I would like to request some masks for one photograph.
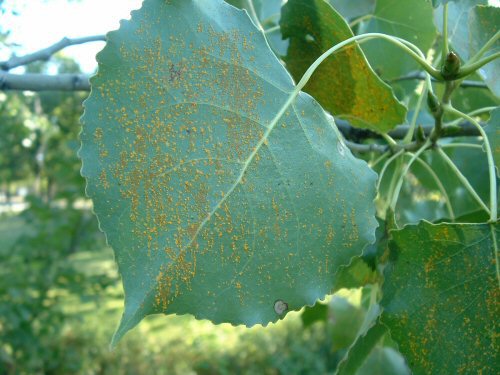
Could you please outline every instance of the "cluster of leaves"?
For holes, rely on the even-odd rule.
[[[346,352],[337,372],[345,374],[365,373],[377,358],[387,358],[397,373],[409,371],[394,356],[396,344],[414,373],[494,372],[498,307],[498,266],[497,179],[494,162],[498,163],[498,108],[484,130],[479,123],[498,103],[498,9],[476,1],[451,2],[368,0],[362,2],[310,0],[232,2],[248,11],[248,15],[222,1],[147,0],[118,31],[109,33],[107,45],[98,56],[99,71],[92,81],[92,92],[85,105],[81,147],[82,171],[100,223],[115,251],[125,290],[125,311],[113,343],[150,313],[190,314],[219,323],[262,325],[283,318],[286,312],[312,304],[338,288],[371,285],[368,303],[353,337],[345,339]],[[368,131],[369,139],[343,139],[331,116]],[[461,119],[466,119],[482,137],[455,138]],[[405,123],[402,140],[392,138],[390,131]],[[427,133],[420,123],[431,125]]]

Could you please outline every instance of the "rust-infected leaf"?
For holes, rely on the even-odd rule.
[[[500,301],[498,270],[498,240],[500,236],[500,225],[496,224],[444,224],[434,225],[424,222],[414,226],[407,226],[403,229],[391,232],[393,238],[389,243],[392,253],[393,263],[387,268],[385,281],[383,285],[383,307],[382,322],[390,328],[392,338],[397,342],[414,374],[467,374],[474,373],[493,374],[497,372]]]
[[[108,44],[98,56],[99,72],[92,80],[92,92],[85,105],[80,156],[83,162],[82,173],[87,178],[87,193],[91,197],[102,228],[115,251],[125,290],[125,312],[114,339],[114,343],[149,313],[190,314],[219,323],[254,325],[273,322],[306,304],[312,304],[332,289],[335,272],[374,239],[375,222],[373,205],[375,175],[364,162],[355,159],[345,147],[336,147],[341,140],[331,119],[309,95],[296,92],[292,79],[270,50],[264,38],[245,13],[219,0],[145,0],[140,11],[133,12],[131,21],[123,21],[119,30],[108,34]]]
[[[352,125],[373,130],[381,133],[386,132],[405,121],[406,109],[395,97],[390,87],[379,78],[369,65],[361,49],[354,44],[331,56],[323,62],[305,87],[305,91],[311,94],[326,109],[338,117],[349,120]],[[280,23],[283,37],[289,39],[289,47],[285,58],[286,66],[293,76],[298,81],[310,65],[322,54],[335,45],[353,36],[352,32],[345,20],[324,0],[289,0],[284,7]]]

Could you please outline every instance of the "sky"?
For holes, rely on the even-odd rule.
[[[21,45],[16,51],[17,55],[33,52],[46,47],[60,40],[64,37],[81,37],[105,33],[118,28],[120,19],[129,19],[131,10],[140,8],[142,0],[83,0],[71,2],[67,0],[4,0],[4,7],[9,11],[1,17],[0,22],[2,29],[12,31],[8,41]],[[82,45],[69,47],[63,50],[64,54],[75,58],[80,64],[84,72],[91,73],[96,69],[95,54],[104,47],[104,42],[95,42]],[[0,61],[8,59],[10,50],[0,50]],[[19,15],[13,15],[11,10],[15,10]]]
[[[3,29],[12,31],[9,41],[21,45],[15,52],[19,55],[33,52],[46,47],[58,41],[64,37],[81,37],[105,33],[119,27],[119,20],[129,18],[131,10],[139,8],[143,0],[81,0],[77,1],[59,0],[4,0],[4,7],[8,10],[15,10],[19,15],[14,15],[9,12],[1,16],[0,24]],[[80,64],[84,72],[91,73],[96,69],[95,54],[103,48],[105,42],[96,42],[63,49],[64,54],[75,58]],[[0,50],[0,61],[7,59],[10,55],[10,49]],[[490,4],[500,6],[500,0],[490,0]]]

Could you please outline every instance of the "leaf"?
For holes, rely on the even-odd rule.
[[[335,9],[339,13],[345,18],[349,20],[369,14],[373,13],[375,6],[375,0],[359,0],[355,1],[349,0],[329,0],[329,2]]]
[[[355,257],[348,266],[341,268],[336,275],[335,284],[333,291],[336,291],[343,288],[351,289],[352,288],[358,288],[370,284],[374,284],[380,281],[380,276],[366,261],[364,257]]]
[[[257,15],[260,21],[266,29],[267,22],[271,23],[276,24],[279,19],[283,0],[253,0],[253,5]],[[248,13],[249,9],[249,0],[224,0],[228,3],[240,9],[246,9]]]
[[[332,337],[332,349],[335,351],[349,347],[356,339],[358,331],[363,324],[367,314],[363,306],[352,303],[353,297],[361,298],[363,294],[363,290],[359,289],[354,291],[349,291],[354,294],[348,295],[335,294],[329,302],[328,304],[329,310],[328,319],[329,317],[329,331]]]
[[[497,33],[500,23],[500,8],[489,6],[475,6],[471,11],[469,17],[470,51],[471,56],[475,55],[483,46],[491,38]],[[500,96],[500,78],[498,77],[500,69],[500,59],[497,59],[489,63],[478,70],[479,74],[483,77],[487,85],[496,96]],[[484,56],[500,51],[500,40],[497,40]]]
[[[470,57],[469,52],[469,41],[470,39],[468,23],[469,16],[469,12],[475,5],[482,4],[487,4],[488,0],[459,0],[461,1],[449,2],[448,7],[448,38],[453,51],[456,52],[463,61],[467,61]],[[435,20],[439,30],[443,31],[443,7],[441,6],[435,11]]]
[[[433,9],[429,0],[408,0],[404,1],[392,0],[377,0],[375,10],[372,17],[367,21],[360,24],[359,33],[378,32],[396,36],[410,41],[422,50],[424,54],[430,49],[437,35],[437,31],[433,21]],[[385,41],[374,40],[363,44],[362,48],[365,53],[373,69],[385,80],[389,80],[402,76],[419,67],[416,62],[399,48]]]
[[[385,221],[377,217],[378,226],[375,233],[376,239],[374,243],[367,246],[364,250],[361,258],[366,264],[370,266],[372,270],[376,270],[381,258],[383,257],[387,247],[387,241],[388,233],[391,224],[389,220]],[[351,267],[356,259],[355,257],[351,263]],[[379,277],[378,272],[373,275]]]
[[[335,277],[335,284],[331,292],[334,293],[342,289],[353,289],[363,287],[372,284],[380,283],[381,275],[371,267],[365,260],[365,253],[362,257],[354,257],[348,266],[340,268]],[[328,308],[326,304],[318,300],[314,306],[307,306],[301,315],[302,321],[305,327],[307,327],[318,321],[326,321],[328,317]],[[378,241],[380,226],[376,231],[377,241]],[[348,325],[347,329],[353,330],[352,325]]]
[[[481,209],[481,210],[474,211],[459,217],[455,218],[455,222],[458,223],[484,223],[488,221],[489,220],[489,216],[487,212]],[[442,219],[435,222],[435,224],[449,222],[449,218],[445,219]]]
[[[375,175],[365,163],[354,158],[342,142],[333,123],[319,105],[306,93],[298,93],[291,78],[270,50],[263,36],[244,13],[220,0],[146,0],[140,10],[133,12],[131,21],[123,21],[119,30],[108,34],[108,44],[98,56],[99,72],[92,80],[92,93],[86,102],[81,141],[82,174],[87,180],[87,194],[91,197],[102,228],[115,252],[125,291],[125,312],[114,338],[113,345],[146,315],[157,313],[193,314],[196,318],[249,326],[276,321],[288,311],[312,304],[333,288],[335,272],[374,239],[376,223],[373,206]]]
[[[388,328],[378,322],[374,326],[370,328],[367,333],[359,337],[340,364],[336,374],[339,375],[369,375],[386,375],[393,374],[402,375],[410,373],[401,355],[394,349],[385,345],[385,341],[389,333]]]
[[[500,105],[500,100],[488,89],[481,87],[478,88],[474,87],[457,87],[453,93],[452,101],[454,107],[464,113],[468,113],[480,108],[495,106]],[[482,78],[476,73],[467,77],[468,81],[484,82]],[[441,84],[442,85],[436,85],[435,92],[438,97],[445,91],[445,85]]]
[[[409,223],[415,224],[422,219],[433,221],[445,219],[449,221],[450,217],[441,192],[433,177],[418,163],[414,163],[411,168],[410,173],[406,179],[399,197],[396,211],[398,223],[404,224]],[[422,154],[422,159],[426,162],[439,178],[449,197],[452,208],[456,218],[481,209],[479,205],[439,154],[434,151],[429,151]],[[485,152],[480,147],[476,149],[457,147],[443,149],[469,181],[484,202],[489,202],[488,164]],[[466,137],[458,137],[446,143],[482,143]],[[389,167],[386,173],[391,173],[393,168]],[[386,181],[381,187],[390,182]]]
[[[491,116],[486,127],[484,129],[487,135],[492,150],[496,168],[498,177],[500,177],[500,125],[499,127],[500,121],[500,107],[498,107],[491,112]]]
[[[305,91],[315,97],[323,107],[338,117],[347,119],[353,126],[367,128],[382,133],[386,132],[405,121],[406,109],[395,97],[390,87],[381,80],[370,67],[359,47],[354,45],[331,55],[316,71],[305,87]],[[321,55],[335,45],[353,36],[353,34],[345,20],[325,0],[289,0],[284,6],[280,23],[283,37],[290,40],[287,54],[284,58],[287,67],[296,81],[300,79],[311,64]]]
[[[458,1],[456,0],[432,0],[433,7],[435,8],[441,5],[443,5],[454,1]]]
[[[285,56],[288,45],[288,42],[282,39],[281,33],[279,27],[279,22],[281,14],[281,7],[284,0],[253,0],[253,5],[262,27],[266,30],[266,39],[274,53],[278,56]],[[250,4],[248,0],[225,0],[226,2],[241,9],[246,9],[249,14],[251,11],[249,6]]]
[[[498,278],[496,271],[499,231],[499,224],[444,224],[434,225],[424,222],[414,226],[407,226],[403,229],[391,232],[393,238],[389,244],[394,263],[386,269],[382,303],[384,309],[381,319],[388,327],[393,338],[415,374],[456,374],[473,371],[479,373],[496,373],[496,337],[499,333],[496,322],[500,312]]]
[[[313,306],[306,306],[304,310],[301,315],[301,319],[304,327],[305,328],[312,326],[315,322],[326,322],[328,318],[328,309],[329,311],[328,305],[323,303],[318,302]]]

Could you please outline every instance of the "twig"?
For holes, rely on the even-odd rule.
[[[418,72],[412,72],[406,75],[388,81],[388,83],[392,83],[400,81],[411,80],[425,80],[426,78],[425,73],[416,71]],[[465,80],[461,82],[460,88],[477,88],[488,89],[488,86],[484,82],[469,80]],[[444,83],[433,78],[432,78],[432,82]]]
[[[351,151],[361,153],[375,152],[376,153],[384,153],[388,151],[389,151],[389,147],[387,145],[373,144],[361,144],[349,141],[346,140],[345,142],[347,146]]]
[[[13,74],[0,71],[0,91],[12,90],[43,91],[53,90],[66,91],[89,91],[90,89],[89,76],[84,74],[65,74],[51,75],[31,73],[19,74]]]
[[[26,65],[33,62],[42,60],[43,61],[50,59],[50,57],[59,51],[69,46],[99,41],[105,41],[105,35],[96,35],[92,36],[70,39],[72,38],[63,38],[58,42],[48,47],[33,53],[18,57],[14,56],[7,60],[0,63],[0,70],[7,71],[16,67]]]
[[[500,58],[500,51],[499,51],[485,57],[480,60],[473,63],[468,64],[462,68],[460,70],[455,79],[463,78],[475,72],[483,66],[499,58]]]
[[[382,139],[381,135],[370,130],[357,128],[351,126],[348,121],[339,118],[335,118],[336,125],[346,138],[355,142],[366,139]],[[467,121],[462,121],[458,126],[457,130],[452,134],[447,134],[446,137],[476,136],[480,136],[478,129],[472,124]],[[409,129],[409,125],[400,125],[388,133],[393,139],[403,139]],[[429,136],[434,126],[433,124],[427,124],[422,126],[425,136]]]
[[[430,165],[421,158],[419,156],[416,160],[426,171],[433,179],[441,193],[445,201],[446,206],[451,220],[455,222],[455,214],[453,210],[449,196],[442,182],[438,176],[434,171]]]
[[[411,157],[409,161],[405,166],[398,180],[390,202],[390,208],[395,211],[396,206],[402,187],[405,178],[409,171],[411,166],[416,159],[426,150],[431,146],[431,141],[428,139]]]

